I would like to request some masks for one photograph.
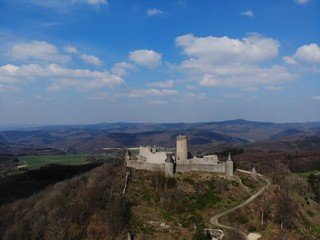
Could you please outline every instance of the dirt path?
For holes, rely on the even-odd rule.
[[[262,176],[263,175],[258,174],[259,176],[260,177],[265,180],[267,184],[263,187],[256,193],[246,200],[240,204],[234,207],[223,212],[217,214],[212,217],[211,216],[210,223],[212,224],[219,227],[227,229],[231,229],[237,231],[247,239],[248,239],[247,234],[244,232],[240,230],[230,226],[224,225],[219,223],[219,218],[228,214],[250,203],[251,202],[267,189],[271,184],[271,182],[267,179]],[[251,174],[251,172],[239,169],[237,171],[249,174]]]

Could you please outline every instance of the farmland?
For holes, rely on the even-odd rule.
[[[19,159],[19,166],[26,165],[26,167],[30,170],[39,169],[39,168],[49,164],[75,165],[79,165],[91,163],[97,161],[110,159],[114,156],[110,154],[93,154],[95,155],[89,154],[68,154],[66,155],[51,155],[29,156],[21,156],[17,159]]]

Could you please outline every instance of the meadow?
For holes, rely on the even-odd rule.
[[[28,170],[33,170],[38,169],[43,166],[50,164],[76,165],[81,165],[91,163],[98,160],[102,160],[109,159],[113,157],[111,154],[103,155],[105,154],[68,154],[66,155],[39,155],[25,156],[21,156],[17,159],[19,159],[19,165],[27,165]]]
[[[320,175],[320,170],[313,170],[315,171],[311,171],[298,173],[296,174],[302,177],[309,177],[311,174],[316,175]]]

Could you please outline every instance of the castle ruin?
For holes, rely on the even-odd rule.
[[[158,151],[156,147],[139,147],[139,153],[136,158],[133,158],[129,150],[127,150],[126,157],[126,166],[132,168],[137,169],[141,169],[152,171],[159,171],[164,172],[166,176],[172,176],[178,172],[201,171],[210,172],[223,173],[229,176],[233,176],[234,170],[234,165],[230,155],[230,153],[227,161],[219,161],[218,156],[216,155],[208,155],[201,158],[195,157],[191,155],[188,151],[188,137],[184,135],[178,135],[176,141],[176,148],[175,153],[171,152],[166,152]]]

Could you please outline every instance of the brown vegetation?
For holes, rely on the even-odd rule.
[[[163,173],[132,170],[126,197],[122,196],[126,172],[123,163],[114,162],[97,168],[89,172],[53,185],[38,193],[26,199],[9,204],[2,205],[0,209],[0,239],[123,239],[129,231],[137,239],[208,239],[202,229],[206,227],[212,227],[208,221],[216,213],[232,207],[243,201],[262,187],[266,183],[261,180],[257,182],[248,175],[236,172],[234,179],[227,179],[224,175],[200,172],[180,173],[171,178],[165,177]],[[320,221],[318,217],[320,213],[319,199],[320,175],[310,175],[307,179],[291,173],[289,163],[293,161],[292,165],[306,166],[312,161],[318,163],[319,151],[310,152],[306,151],[287,153],[246,152],[234,156],[237,165],[248,170],[254,167],[267,176],[273,183],[266,193],[248,205],[221,219],[222,223],[238,228],[245,232],[259,232],[263,235],[263,239],[281,239],[285,236],[289,239],[318,239],[320,235]],[[241,239],[240,235],[233,231],[226,231],[226,239]]]
[[[105,164],[89,172],[56,184],[37,194],[27,199],[17,201],[11,204],[3,205],[0,209],[0,238],[5,240],[14,239],[121,239],[124,235],[128,226],[129,203],[127,199],[121,195],[124,182],[125,170],[123,166],[118,163]]]

